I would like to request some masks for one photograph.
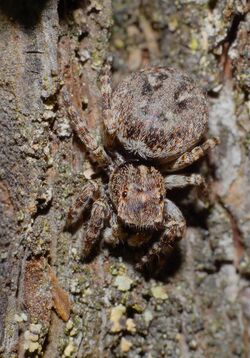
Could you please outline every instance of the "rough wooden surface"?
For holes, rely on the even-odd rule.
[[[63,357],[218,357],[250,357],[250,142],[249,97],[250,80],[248,61],[250,52],[249,35],[250,21],[246,1],[221,0],[217,1],[119,0],[61,1],[50,0],[38,2],[27,0],[20,1],[1,1],[0,8],[0,163],[0,216],[0,275],[0,356],[4,358],[40,356],[48,358]],[[210,182],[210,203],[202,204],[194,190],[171,194],[186,216],[189,228],[186,237],[158,276],[153,272],[144,277],[134,270],[134,250],[124,247],[114,253],[104,247],[89,264],[80,263],[78,253],[84,228],[79,227],[73,232],[64,231],[66,213],[72,201],[80,190],[91,168],[82,146],[73,134],[60,99],[60,88],[64,83],[74,95],[74,100],[99,138],[101,131],[101,100],[98,79],[104,60],[110,53],[114,55],[113,72],[114,85],[127,73],[150,63],[177,66],[192,74],[207,91],[210,104],[210,135],[219,135],[223,143],[208,158],[191,169],[205,174]]]

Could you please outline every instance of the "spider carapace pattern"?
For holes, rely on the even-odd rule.
[[[82,244],[82,255],[85,259],[92,253],[93,249],[103,236],[105,241],[114,246],[128,238],[126,231],[140,233],[136,245],[140,246],[149,242],[149,249],[137,264],[137,269],[142,269],[157,257],[166,254],[184,236],[186,225],[185,219],[177,206],[167,198],[168,192],[174,189],[195,186],[205,189],[206,185],[203,177],[198,174],[170,174],[189,166],[203,156],[219,142],[219,138],[211,138],[198,145],[207,130],[208,122],[208,107],[206,97],[203,92],[187,74],[176,69],[164,67],[154,67],[141,70],[130,75],[125,79],[112,91],[108,74],[102,75],[103,118],[106,140],[106,145],[99,144],[74,106],[67,91],[63,90],[64,102],[74,130],[95,162],[108,174],[109,180],[108,185],[99,186],[96,181],[91,180],[84,186],[80,195],[70,209],[68,214],[67,225],[76,222],[85,210],[91,209]],[[150,243],[149,233],[156,233],[158,238]]]

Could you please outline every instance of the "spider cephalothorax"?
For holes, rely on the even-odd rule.
[[[124,224],[137,228],[153,229],[162,228],[163,224],[163,216],[164,206],[165,190],[164,179],[160,173],[153,167],[148,167],[144,165],[125,164],[114,171],[111,177],[109,187],[109,194],[116,209],[118,218],[123,221]]]
[[[105,229],[105,238],[108,243],[117,244],[125,239],[123,233],[128,226],[135,230],[160,231],[159,240],[154,242],[146,255],[142,257],[138,267],[142,268],[156,256],[163,254],[174,246],[175,242],[181,239],[184,234],[185,226],[185,220],[181,212],[175,204],[166,198],[168,190],[175,188],[182,188],[189,185],[199,186],[204,188],[205,184],[204,178],[198,174],[184,175],[168,175],[164,173],[177,171],[188,166],[203,156],[218,143],[218,138],[209,139],[200,145],[194,146],[199,142],[206,131],[208,120],[208,108],[206,98],[202,91],[188,75],[173,68],[153,67],[136,72],[120,83],[112,94],[108,75],[103,76],[103,84],[102,88],[104,104],[103,113],[105,130],[107,135],[107,144],[114,143],[109,149],[113,150],[112,159],[107,153],[103,146],[99,144],[91,134],[86,124],[72,104],[67,92],[63,92],[65,103],[74,129],[94,160],[98,163],[109,176],[108,190],[99,187],[95,181],[88,182],[84,188],[82,194],[69,211],[68,224],[74,222],[82,212],[92,204],[91,215],[86,229],[82,253],[84,257],[88,256],[99,239],[106,223],[110,224]],[[135,159],[131,163],[131,155]],[[142,239],[139,244],[144,244]]]

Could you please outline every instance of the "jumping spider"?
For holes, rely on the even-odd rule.
[[[174,188],[183,188],[190,185],[205,188],[205,180],[200,174],[182,175],[163,175],[167,172],[174,172],[189,166],[203,156],[219,142],[218,138],[212,138],[195,147],[207,130],[208,118],[208,108],[206,98],[202,91],[188,75],[176,69],[163,67],[154,67],[141,70],[132,74],[122,81],[112,93],[108,74],[104,75],[102,79],[103,109],[103,118],[106,135],[108,139],[106,148],[111,147],[110,155],[96,140],[90,132],[86,124],[72,104],[67,92],[63,91],[64,102],[75,131],[92,157],[109,176],[108,188],[101,187],[94,181],[89,181],[84,187],[81,194],[69,211],[67,223],[72,224],[79,218],[83,211],[87,209],[92,205],[91,213],[85,234],[82,254],[84,258],[88,257],[99,240],[105,225],[109,223],[109,227],[104,230],[104,239],[115,246],[126,237],[125,230],[127,226],[136,232],[159,232],[159,239],[153,242],[150,249],[137,265],[140,270],[158,255],[166,253],[183,237],[186,225],[185,220],[181,212],[173,202],[166,198],[168,191]],[[138,246],[148,240],[148,235],[138,235],[139,241]]]

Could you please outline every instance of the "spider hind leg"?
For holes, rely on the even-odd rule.
[[[158,241],[155,242],[146,254],[142,257],[140,261],[136,266],[137,269],[142,270],[146,266],[150,265],[151,262],[156,258],[161,256],[165,256],[172,251],[178,241],[180,241],[184,235],[186,227],[186,223],[184,218],[180,210],[171,200],[165,199],[164,212],[164,225],[165,227],[163,232]]]

